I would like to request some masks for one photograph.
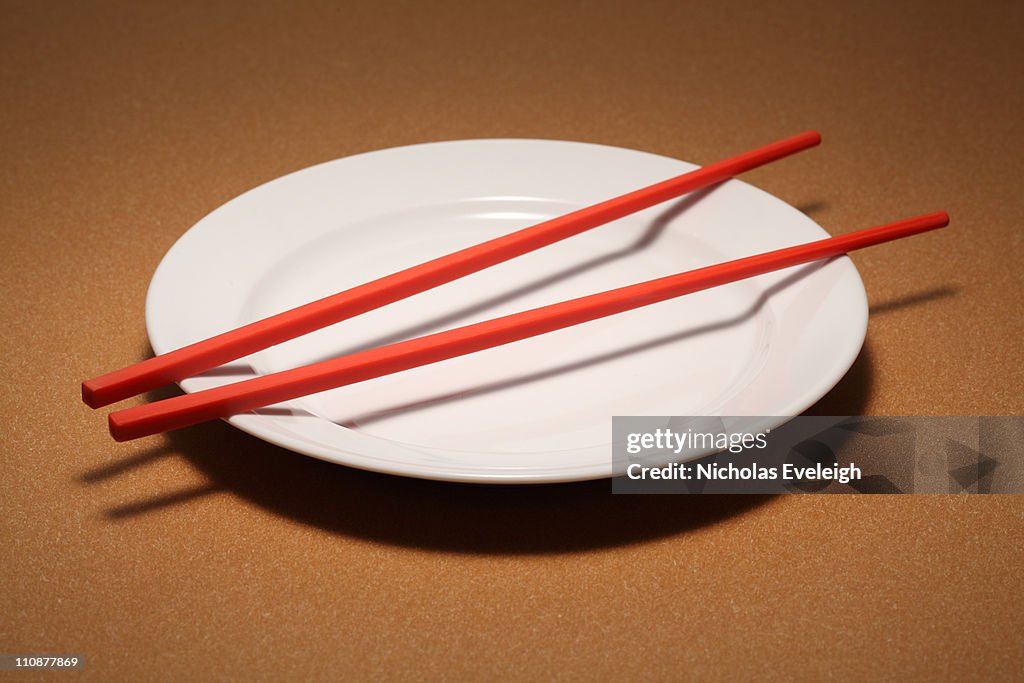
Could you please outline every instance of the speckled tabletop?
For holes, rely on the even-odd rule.
[[[702,163],[810,127],[824,132],[823,147],[743,177],[803,210],[833,233],[944,208],[954,217],[951,230],[853,256],[870,294],[871,318],[866,347],[847,377],[812,410],[820,414],[1019,415],[1024,407],[1021,194],[1024,15],[1020,3],[918,2],[777,3],[222,3],[3,3],[0,13],[0,184],[2,479],[0,483],[0,652],[66,652],[84,655],[89,680],[628,678],[1004,678],[1024,671],[1024,498],[1013,496],[612,497],[606,482],[506,490],[415,481],[351,470],[287,452],[216,423],[125,444],[110,441],[103,416],[79,402],[78,382],[148,354],[143,309],[148,280],[162,255],[190,225],[222,203],[255,185],[311,164],[359,152],[425,141],[489,136],[571,139],[635,148]]]

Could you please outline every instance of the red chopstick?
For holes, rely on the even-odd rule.
[[[944,211],[731,261],[554,304],[228,385],[114,412],[109,415],[110,434],[119,442],[227,416],[307,395],[502,345],[709,288],[812,261],[837,256],[853,250],[943,227],[950,220]]]
[[[97,408],[199,373],[258,351],[441,285],[682,195],[728,179],[735,175],[819,144],[822,136],[815,131],[808,131],[714,163],[676,177],[444,256],[201,341],[84,382],[82,386],[83,401],[91,407]]]

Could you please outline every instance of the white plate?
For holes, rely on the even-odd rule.
[[[297,452],[359,468],[439,480],[505,483],[552,482],[599,478],[611,475],[611,417],[617,415],[797,415],[832,388],[855,360],[866,334],[867,300],[859,275],[847,257],[774,273],[504,346],[232,417],[227,421],[248,433]],[[146,315],[151,345],[158,354],[345,288],[695,168],[693,164],[637,151],[583,143],[534,140],[469,140],[395,148],[331,161],[277,179],[229,201],[193,226],[164,257],[149,287]],[[827,233],[795,208],[753,187],[736,180],[646,211],[180,383],[187,393],[353,351],[755,253],[826,237]]]

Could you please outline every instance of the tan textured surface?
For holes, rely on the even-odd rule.
[[[504,491],[432,484],[350,471],[275,449],[219,423],[131,444],[114,445],[105,434],[103,413],[89,411],[76,398],[79,380],[141,358],[148,351],[142,315],[147,281],[164,251],[199,217],[253,185],[313,163],[375,148],[466,136],[567,138],[638,148],[702,163],[813,125],[825,133],[825,146],[746,177],[838,231],[945,207],[953,214],[954,230],[855,255],[873,303],[868,347],[849,376],[816,409],[825,414],[1020,414],[1024,407],[1021,316],[1022,18],[1021,3],[816,3],[646,3],[639,6],[550,3],[300,3],[301,10],[263,3],[4,3],[0,20],[0,280],[3,476],[0,485],[0,651],[82,652],[91,680],[314,677],[467,679],[503,675],[528,678],[829,677],[954,679],[1024,672],[1023,618],[1024,500],[1018,497],[611,498],[604,483]]]

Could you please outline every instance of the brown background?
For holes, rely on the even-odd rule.
[[[144,357],[148,350],[142,312],[147,282],[162,255],[193,222],[242,191],[293,170],[353,153],[424,141],[479,137],[561,138],[632,147],[703,163],[812,126],[826,135],[822,148],[744,176],[838,232],[942,208],[954,216],[951,230],[855,254],[873,307],[867,346],[848,377],[814,409],[823,414],[1018,414],[1022,413],[1021,130],[1024,14],[1019,3],[787,2],[778,3],[298,3],[4,3],[0,21],[0,151],[2,436],[0,650],[83,653],[90,679],[303,678],[716,678],[953,678],[1024,672],[1022,561],[1024,557],[1024,499],[1017,497],[802,497],[760,498],[610,497],[607,482],[511,490],[433,484],[353,471],[279,450],[218,423],[127,444],[112,443],[103,416],[78,402],[78,381]]]

